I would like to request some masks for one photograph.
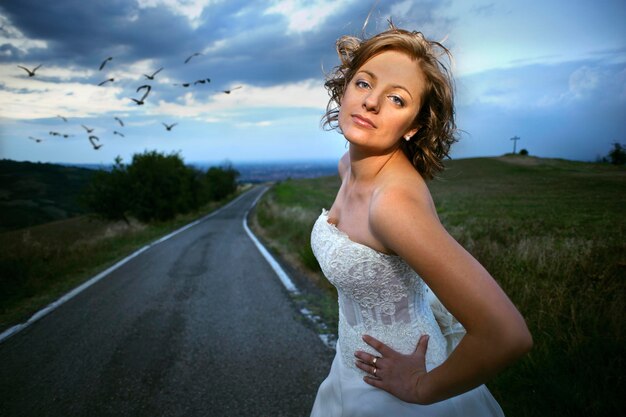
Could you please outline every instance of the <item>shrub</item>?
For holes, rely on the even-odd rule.
[[[521,149],[519,153],[520,155],[527,156],[529,154],[528,150],[524,149]]]
[[[614,141],[613,145],[613,149],[609,152],[608,157],[611,163],[615,165],[622,165],[626,164],[626,148],[619,143]]]
[[[128,173],[120,157],[116,157],[115,164],[110,172],[103,170],[97,171],[81,196],[81,204],[104,219],[113,220],[123,220],[128,224],[127,214],[131,210],[130,197],[131,192]]]
[[[132,164],[127,168],[132,200],[131,205],[133,215],[142,221],[161,220],[167,220],[173,218],[176,214],[187,212],[198,207],[197,188],[198,190],[196,171],[192,168],[185,166],[179,154],[175,153],[167,155],[161,154],[155,151],[147,151],[142,154],[133,155]]]
[[[112,171],[97,171],[82,197],[83,205],[104,219],[128,221],[127,216],[132,216],[143,222],[168,220],[180,213],[186,213],[197,209],[207,202],[221,200],[236,191],[238,172],[230,165],[223,167],[211,167],[205,174],[185,164],[179,154],[175,153],[167,155],[152,151],[146,151],[141,154],[134,154],[130,165],[123,165],[120,156],[116,158]]]
[[[222,199],[236,191],[237,187],[237,177],[239,176],[239,172],[230,165],[223,167],[213,167],[209,168],[205,175],[204,181],[205,181],[206,199],[213,201],[217,201]]]

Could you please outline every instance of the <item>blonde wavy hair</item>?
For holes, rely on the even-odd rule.
[[[322,122],[324,127],[331,130],[339,128],[338,123],[339,109],[346,87],[360,67],[377,54],[391,50],[405,53],[417,62],[424,75],[426,82],[419,111],[414,120],[413,127],[419,126],[417,133],[408,141],[398,139],[404,152],[418,172],[427,179],[432,179],[436,174],[444,169],[443,159],[449,156],[449,150],[452,144],[458,140],[455,121],[454,100],[454,83],[451,73],[442,58],[446,58],[449,63],[452,58],[450,51],[440,43],[426,39],[421,32],[412,32],[397,28],[389,21],[390,28],[368,39],[362,39],[352,36],[343,36],[336,43],[337,52],[341,63],[328,75],[325,85],[330,97]]]

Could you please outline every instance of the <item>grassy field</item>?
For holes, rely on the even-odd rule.
[[[82,216],[7,232],[0,233],[0,247],[10,249],[0,251],[0,332],[14,325],[25,321],[34,313],[85,281],[141,247],[209,213],[229,200],[219,202],[213,202],[192,213],[181,215],[170,221],[147,224],[103,221],[90,216]]]
[[[607,165],[513,156],[449,161],[445,173],[429,185],[443,223],[452,235],[488,269],[524,315],[534,338],[535,345],[531,353],[487,384],[509,417],[546,416],[611,416],[624,414],[624,336],[624,298],[626,286],[626,248],[624,210],[626,206],[626,169]],[[258,230],[274,249],[309,274],[321,287],[328,288],[312,255],[309,244],[310,230],[322,207],[329,208],[339,185],[336,176],[311,180],[285,181],[275,186],[260,202],[255,213]],[[335,295],[330,289],[325,296],[310,300],[314,311],[323,316],[333,325],[336,319]]]

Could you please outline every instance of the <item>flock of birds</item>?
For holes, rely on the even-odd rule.
[[[142,92],[141,98],[129,98],[137,105],[144,105],[145,101],[152,90],[152,86],[148,84],[143,84],[136,89],[136,93]],[[85,130],[89,141],[94,150],[98,150],[104,145],[100,143],[99,137],[92,133],[96,129],[80,124]],[[211,82],[211,78],[204,78],[191,82],[187,82],[180,84],[173,84],[176,86],[180,86],[187,88],[192,85],[203,84],[207,84]],[[18,64],[18,67],[26,71],[29,77],[34,77],[37,70],[43,65],[41,64],[32,69]],[[151,74],[142,74],[149,81],[154,81],[156,76],[163,70],[162,66]],[[48,135],[68,138],[75,135],[54,131],[50,131]],[[103,60],[99,67],[99,71],[103,70],[108,62],[112,61],[114,57],[110,56]],[[195,52],[184,60],[184,64],[189,63],[191,59],[203,54],[199,52]],[[219,90],[219,92],[230,95],[232,91],[242,88],[242,86],[238,86],[227,90]],[[104,86],[105,84],[115,82],[115,78],[108,78],[99,83],[98,86]],[[179,123],[173,123],[169,124],[162,122],[167,132]],[[43,142],[43,139],[31,136],[28,138],[38,143]],[[124,133],[114,129],[113,134],[121,137],[125,137]],[[124,122],[117,116],[113,118],[119,123],[120,127],[124,127]],[[68,119],[60,114],[56,116],[60,118],[68,124]]]

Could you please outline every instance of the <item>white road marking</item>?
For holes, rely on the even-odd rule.
[[[90,279],[67,293],[47,306],[37,312],[25,322],[11,327],[0,334],[0,343],[31,325],[77,295],[131,260],[150,248],[198,224],[220,212],[222,210],[230,206],[242,198],[242,197],[248,193],[244,193],[227,204],[203,217],[188,224],[165,236],[158,239],[139,249],[130,255]]]
[[[249,213],[263,195],[270,188],[267,188],[254,200],[250,207],[246,212],[243,219],[243,227],[260,252],[275,272],[283,285],[290,294],[296,295],[300,294],[300,292],[295,285],[289,276],[275,259],[257,238],[250,229],[247,223]],[[313,315],[312,312],[305,308],[301,308],[300,313],[313,323],[316,328],[326,328],[327,326],[321,321],[320,317]],[[323,343],[329,348],[334,350],[336,347],[336,339],[335,335],[331,333],[325,334],[318,334],[318,336]]]

